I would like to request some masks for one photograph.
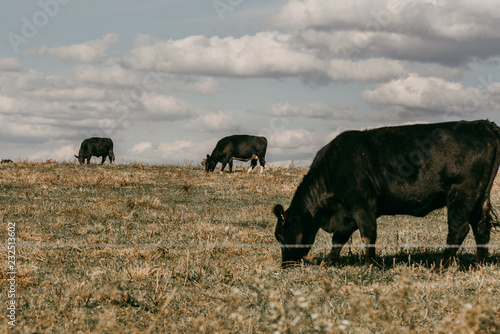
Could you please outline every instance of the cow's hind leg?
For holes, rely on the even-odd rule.
[[[370,211],[372,210],[359,210],[353,213],[353,217],[360,231],[361,239],[365,246],[365,263],[370,264],[374,262],[375,258],[375,245],[377,237],[377,229],[376,218]]]
[[[441,266],[445,268],[450,265],[457,252],[459,247],[461,246],[469,231],[469,226],[470,220],[473,216],[474,212],[474,206],[469,203],[474,202],[466,195],[468,191],[462,191],[455,189],[448,196],[447,204],[448,212],[448,226],[447,247],[443,254]]]
[[[114,152],[111,150],[108,152],[109,160],[110,158],[110,163],[113,163],[115,160]]]
[[[248,170],[247,171],[249,174],[257,165],[257,159],[252,159],[251,162],[251,164]]]
[[[266,162],[264,158],[260,157],[259,156],[259,160],[260,168],[261,168],[260,173],[263,173],[264,171],[265,166]]]
[[[472,217],[470,222],[476,243],[477,247],[477,251],[476,260],[477,263],[484,263],[484,262],[488,256],[488,249],[487,244],[489,243],[492,226],[491,205],[489,199],[486,199],[481,206],[480,210],[477,210]]]
[[[106,157],[106,155],[103,155],[102,158],[101,164],[104,164]]]

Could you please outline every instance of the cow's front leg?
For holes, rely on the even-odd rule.
[[[225,168],[227,164],[227,162],[222,162],[221,173],[223,173]]]
[[[228,164],[229,164],[229,173],[232,173],[233,161],[232,159],[231,159]]]
[[[377,232],[376,217],[372,214],[365,210],[361,210],[354,213],[353,216],[360,231],[361,239],[364,244],[365,248],[365,263],[370,264],[374,263],[375,259],[375,245],[377,237]]]
[[[86,158],[87,162],[85,163],[90,164],[91,157],[88,157]]]
[[[332,237],[332,248],[329,254],[325,257],[324,261],[328,264],[334,264],[338,262],[340,253],[342,248],[352,235],[358,228],[355,221],[351,219],[345,218],[340,226],[334,230]]]

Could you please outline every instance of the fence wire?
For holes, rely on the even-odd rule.
[[[401,249],[424,248],[438,249],[447,248],[463,248],[467,249],[476,248],[500,248],[500,244],[470,245],[458,245],[436,244],[412,244],[408,243],[400,244],[346,244],[342,245],[338,244],[249,244],[241,243],[231,244],[205,243],[197,244],[165,243],[159,243],[155,244],[151,243],[125,244],[90,244],[68,243],[29,243],[17,242],[15,247],[26,248],[45,248],[64,249],[73,248],[80,249],[84,248],[119,249],[135,248],[152,249],[158,248],[167,249],[213,249],[236,248],[301,248],[330,248],[334,247],[361,248],[373,247],[378,248],[397,248]]]

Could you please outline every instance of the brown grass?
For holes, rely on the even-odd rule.
[[[441,245],[446,241],[446,210],[439,210],[424,218],[402,216],[379,218],[379,267],[366,267],[360,263],[359,234],[354,235],[351,246],[343,251],[340,265],[336,267],[299,267],[280,270],[280,252],[273,235],[275,220],[270,211],[276,202],[287,206],[306,169],[294,168],[268,169],[264,175],[242,173],[206,175],[202,168],[193,166],[97,165],[84,166],[50,162],[41,164],[20,163],[0,165],[1,232],[2,253],[6,255],[7,221],[15,222],[17,237],[17,326],[13,329],[7,325],[6,308],[2,307],[1,331],[31,333],[78,333],[83,332],[126,333],[340,333],[472,333],[500,333],[499,278],[499,248],[492,249],[488,264],[470,268],[476,250],[468,248],[459,251],[458,263],[440,274],[432,273],[433,262],[439,259],[440,250],[429,248],[382,247],[412,243]],[[5,271],[1,271],[0,305],[7,305]],[[500,190],[496,185],[492,197],[493,205],[500,205]],[[328,245],[330,236],[321,232],[316,243]],[[500,245],[500,233],[493,233],[491,243]],[[328,252],[326,248],[316,247],[311,251],[315,255]],[[469,235],[465,245],[475,244]]]

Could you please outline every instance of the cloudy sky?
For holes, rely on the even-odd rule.
[[[447,0],[358,0],[350,1],[308,0],[144,0],[50,0],[28,1],[3,0],[0,23],[0,158],[72,161],[82,139],[92,136],[110,137],[114,141],[117,164],[135,161],[150,163],[197,163],[212,150],[219,138],[236,133],[264,135],[269,139],[267,162],[307,164],[319,149],[342,131],[408,123],[488,118],[500,124],[500,1]]]

